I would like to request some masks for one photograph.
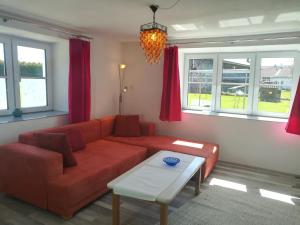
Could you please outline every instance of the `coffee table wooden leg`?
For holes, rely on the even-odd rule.
[[[196,196],[199,195],[200,191],[201,177],[201,168],[197,171],[196,175],[195,184],[195,194]]]
[[[161,202],[160,207],[160,225],[168,225],[168,205],[166,204],[162,204]]]
[[[120,196],[113,193],[112,196],[112,224],[115,225],[119,225],[120,223]]]

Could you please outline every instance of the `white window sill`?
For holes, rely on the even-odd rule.
[[[262,116],[244,115],[240,114],[226,113],[221,113],[205,111],[191,110],[186,109],[182,109],[182,111],[183,113],[194,114],[202,115],[217,116],[234,118],[243,119],[254,120],[265,121],[278,122],[285,123],[289,120],[286,118],[267,117]]]
[[[0,116],[0,124],[3,124],[16,122],[32,120],[36,119],[40,119],[50,117],[61,116],[69,114],[67,112],[59,111],[44,111],[46,112],[42,112],[28,113],[24,114],[20,117],[15,117],[11,115],[7,116]]]

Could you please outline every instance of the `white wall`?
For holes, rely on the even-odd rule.
[[[145,61],[143,54],[137,43],[124,43],[122,46],[122,54],[123,60],[128,66],[126,70],[126,79],[125,83],[129,86],[129,90],[126,94],[125,103],[125,113],[133,113],[140,114],[144,120],[153,121],[157,123],[158,131],[161,134],[173,135],[190,139],[215,143],[220,144],[220,156],[221,160],[285,172],[296,174],[300,174],[300,137],[296,135],[288,134],[284,131],[285,123],[234,118],[225,117],[183,113],[183,118],[181,122],[163,122],[159,121],[160,104],[162,87],[162,62],[157,65],[148,65]]]
[[[68,40],[62,39],[53,44],[53,78],[52,83],[53,81],[53,109],[55,110],[68,112],[68,83],[69,61],[69,44]]]
[[[16,142],[18,139],[19,134],[29,131],[32,131],[46,128],[59,126],[67,123],[67,117],[65,116],[53,116],[55,117],[50,117],[39,119],[24,121],[1,124],[0,125],[0,144],[4,144],[9,143]]]
[[[92,109],[91,118],[98,118],[107,115],[111,115],[117,113],[118,109],[118,97],[119,89],[118,66],[121,62],[121,46],[120,42],[109,37],[99,37],[94,39],[91,43],[91,70],[92,78],[91,76],[92,86],[92,102],[91,100]]]

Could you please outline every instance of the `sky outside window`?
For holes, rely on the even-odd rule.
[[[18,46],[18,62],[34,63],[41,64],[43,68],[43,77],[45,77],[45,50],[43,49],[32,48],[30,47]]]
[[[18,53],[18,60],[21,78],[20,86],[20,90],[21,108],[40,107],[47,106],[47,92],[45,76],[46,76],[45,59],[45,50],[43,49],[33,48],[29,47],[19,46],[17,47]]]

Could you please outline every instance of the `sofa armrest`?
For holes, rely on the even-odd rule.
[[[46,208],[47,204],[47,184],[50,179],[63,174],[63,163],[61,154],[44,149],[29,145],[18,143],[11,144],[0,146],[0,190],[6,193],[43,208]]]
[[[155,133],[156,126],[155,128],[155,123],[149,122],[140,122],[140,126],[142,135],[147,136],[154,136],[156,132]]]

